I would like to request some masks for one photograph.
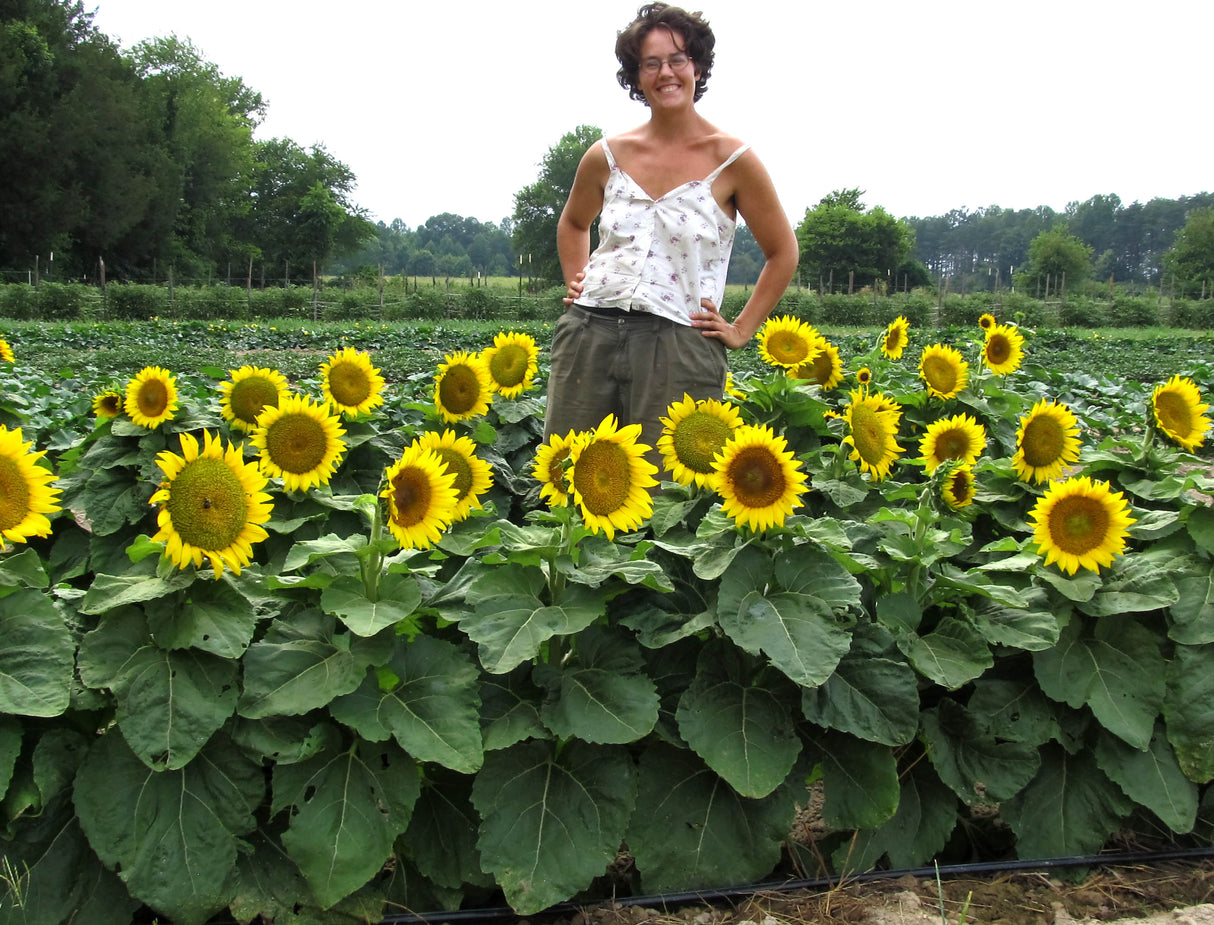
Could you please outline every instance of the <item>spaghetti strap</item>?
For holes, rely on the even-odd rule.
[[[743,144],[737,149],[718,167],[703,181],[710,184],[729,166],[743,154],[747,152],[750,148],[750,144]]]
[[[607,160],[610,169],[616,169],[616,163],[613,155],[608,145],[606,138],[601,138],[601,145]]]

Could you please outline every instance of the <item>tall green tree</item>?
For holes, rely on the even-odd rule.
[[[590,146],[603,137],[602,130],[594,126],[582,125],[565,135],[545,153],[537,180],[515,194],[513,241],[515,253],[529,259],[533,275],[558,283],[562,277],[556,242],[557,222],[570,192],[581,157]],[[597,228],[592,228],[592,249],[597,243]]]
[[[1074,286],[1089,278],[1091,273],[1093,248],[1067,231],[1065,226],[1061,224],[1050,230],[1037,235],[1029,245],[1028,264],[1022,273],[1017,274],[1017,282],[1022,288],[1043,287],[1056,291],[1064,285]]]
[[[1182,291],[1189,293],[1204,292],[1208,294],[1214,291],[1214,213],[1214,209],[1204,208],[1192,211],[1164,259],[1165,269],[1175,277]]]
[[[921,274],[908,262],[914,243],[914,232],[907,223],[895,218],[878,206],[866,211],[860,199],[864,192],[858,189],[835,190],[822,199],[816,207],[809,209],[796,231],[800,249],[800,271],[805,285],[845,285],[853,272],[856,286],[870,285],[874,279],[892,279],[914,270],[917,283]]]

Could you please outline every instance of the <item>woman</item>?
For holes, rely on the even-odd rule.
[[[623,424],[642,423],[641,441],[654,448],[669,404],[688,394],[695,399],[722,398],[727,368],[726,350],[744,347],[769,315],[789,283],[797,265],[797,241],[766,170],[753,150],[699,116],[695,105],[705,91],[713,62],[715,38],[703,16],[655,1],[640,8],[636,18],[616,39],[620,84],[651,110],[647,123],[593,145],[583,157],[558,224],[557,243],[569,307],[557,323],[552,349],[545,436],[595,428],[609,412]],[[743,216],[767,260],[748,301],[735,319],[726,321],[720,311],[737,215]],[[590,225],[599,214],[599,247],[590,255]]]

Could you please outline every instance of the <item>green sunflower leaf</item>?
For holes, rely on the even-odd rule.
[[[1167,688],[1163,709],[1168,739],[1174,748],[1182,770],[1188,779],[1200,784],[1214,780],[1214,643],[1199,646],[1177,645],[1174,657],[1167,667]]]
[[[1120,614],[1155,611],[1178,602],[1179,593],[1172,577],[1161,563],[1152,562],[1145,555],[1119,558],[1107,575],[1099,591],[1089,601],[1077,603],[1078,609],[1092,616],[1101,617]]]
[[[1186,523],[1189,534],[1198,547],[1210,554],[1214,554],[1214,510],[1208,507],[1196,507],[1190,511]]]
[[[701,673],[680,700],[676,715],[680,734],[709,767],[723,778],[743,797],[760,798],[768,796],[787,779],[801,750],[788,710],[774,693],[758,686],[746,686],[710,673]]]
[[[1136,748],[1145,750],[1149,745],[1155,724],[1164,700],[1167,664],[1160,653],[1157,637],[1131,617],[1108,616],[1096,622],[1094,634],[1081,634],[1081,621],[1076,620],[1063,631],[1056,647],[1033,653],[1034,671],[1043,692],[1052,699],[1076,708],[1088,705],[1102,725]]]
[[[643,888],[649,892],[695,889],[756,882],[769,874],[780,860],[782,844],[787,837],[795,811],[794,788],[786,787],[763,799],[744,799],[692,752],[655,741],[642,755],[639,763],[637,807],[627,833],[627,841],[641,875]]]
[[[411,847],[410,856],[422,874],[440,886],[450,889],[458,889],[467,881],[486,887],[492,886],[492,879],[482,872],[479,853],[476,843],[479,832],[480,818],[471,802],[472,778],[439,769],[427,769],[427,780],[423,786],[403,842]]]
[[[334,699],[329,708],[335,719],[350,726],[371,741],[381,741],[391,736],[415,759],[437,763],[462,773],[473,773],[481,766],[483,755],[480,721],[479,671],[471,659],[452,643],[421,635],[406,644],[399,645],[387,666],[400,681],[388,691],[382,690],[375,673],[369,671],[357,691]]]
[[[194,582],[196,574],[193,569],[175,570],[166,578],[157,577],[156,572],[157,561],[145,559],[123,575],[96,574],[79,608],[81,612],[87,614],[102,614],[121,606],[154,600],[187,588]]]
[[[532,681],[532,669],[530,665],[521,665],[512,672],[498,675],[483,674],[481,681],[482,721],[485,751],[502,749],[530,738],[545,739],[549,734],[540,716],[543,693]]]
[[[322,610],[338,617],[352,632],[365,637],[374,635],[381,630],[409,618],[421,603],[422,595],[417,579],[412,576],[390,573],[379,577],[378,600],[372,601],[367,598],[365,583],[361,577],[346,576],[338,577],[323,590],[320,601]]]
[[[284,847],[300,869],[323,907],[329,908],[373,878],[391,854],[396,837],[407,828],[421,787],[416,763],[392,742],[377,744],[362,742],[352,749],[277,768],[274,775],[274,807],[293,806],[289,828],[282,837]]]
[[[41,558],[34,549],[27,547],[19,552],[6,555],[0,562],[0,588],[7,587],[11,588],[24,587],[35,589],[46,589],[49,584],[49,579]]]
[[[944,699],[935,707],[922,713],[921,736],[932,764],[940,778],[967,805],[1009,799],[1025,787],[1038,771],[1040,759],[1036,747],[1027,743],[1001,740],[1000,733],[988,731],[973,713],[949,699]]]
[[[823,795],[822,818],[827,824],[840,829],[860,829],[880,826],[893,816],[899,800],[899,784],[895,756],[890,747],[857,739],[849,735],[829,731],[815,741],[823,768]]]
[[[296,715],[325,706],[336,697],[354,691],[363,680],[367,662],[350,649],[322,639],[296,639],[279,643],[265,641],[252,645],[243,657],[243,688],[237,709],[241,716],[256,719],[277,714]]]
[[[475,610],[459,618],[459,626],[471,639],[479,644],[479,658],[485,670],[495,674],[502,674],[537,656],[543,643],[554,636],[576,633],[590,625],[604,613],[606,605],[604,593],[579,585],[566,585],[559,604],[545,605],[539,596],[546,585],[543,575],[537,570],[510,564],[487,572],[472,583],[466,598]]]
[[[1141,751],[1133,748],[1115,736],[1103,731],[1096,744],[1095,755],[1098,765],[1132,800],[1150,809],[1176,834],[1190,833],[1196,821],[1199,791],[1197,785],[1185,777],[1171,746],[1159,725],[1147,751]]]
[[[850,841],[836,851],[833,858],[837,869],[862,872],[876,867],[882,856],[888,856],[891,867],[910,868],[921,866],[941,852],[958,821],[955,794],[924,764],[919,762],[901,783],[897,810],[887,821],[877,828],[859,830],[853,845]]]
[[[953,617],[945,617],[926,635],[905,634],[898,637],[897,644],[917,671],[934,682],[950,690],[954,690],[979,676],[994,665],[994,660],[986,641],[975,627],[968,621]]]
[[[536,913],[583,890],[616,856],[636,799],[636,769],[626,751],[617,746],[600,746],[573,740],[558,749],[552,742],[528,742],[489,754],[472,787],[472,802],[483,819],[478,844],[483,868],[492,873],[515,911],[524,915]]]
[[[259,618],[252,604],[225,580],[197,581],[190,585],[186,602],[160,600],[163,606],[150,606],[146,608],[150,630],[158,645],[166,649],[196,648],[226,658],[239,658],[250,645]]]
[[[241,836],[255,828],[254,811],[264,795],[263,769],[244,758],[230,743],[213,742],[188,765],[177,770],[153,771],[131,751],[123,737],[112,733],[101,737],[91,750],[78,775],[74,792],[79,821],[94,851],[111,869],[120,865],[120,875],[133,895],[181,925],[201,925],[227,905],[234,889],[236,860]]]
[[[46,594],[32,589],[22,589],[6,596],[0,609],[0,697],[0,712],[31,716],[50,717],[59,715],[68,709],[74,679],[75,643],[62,617]]]
[[[802,689],[802,711],[805,717],[815,724],[849,733],[861,739],[887,745],[905,745],[913,739],[919,724],[919,696],[917,675],[907,663],[879,657],[856,657],[850,654],[840,661],[835,671],[822,686]]]
[[[1048,745],[1041,749],[1041,768],[1033,780],[1012,799],[1001,804],[1000,814],[1017,836],[1017,856],[1027,859],[1052,858],[1090,855],[1099,851],[1124,818],[1133,808],[1133,803],[1099,768],[1093,755],[1085,749],[1071,756],[1058,746]]]
[[[1170,612],[1173,622],[1169,629],[1169,636],[1173,641],[1189,645],[1197,645],[1214,642],[1214,574],[1207,566],[1196,573],[1179,576],[1175,581],[1179,599],[1171,605]]]

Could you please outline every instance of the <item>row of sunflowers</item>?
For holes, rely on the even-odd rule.
[[[1197,380],[1179,373],[1150,388],[1077,371],[1025,369],[1032,333],[984,314],[976,331],[908,353],[916,332],[900,317],[847,364],[829,338],[795,317],[769,319],[756,344],[771,373],[730,382],[722,400],[672,402],[656,447],[638,443],[639,427],[608,418],[591,431],[542,436],[542,352],[528,335],[503,331],[482,352],[452,352],[425,383],[386,383],[368,353],[343,347],[294,386],[279,371],[249,364],[222,378],[180,376],[154,364],[92,399],[95,423],[74,437],[22,430],[18,397],[9,393],[0,430],[0,623],[0,783],[5,784],[7,909],[38,909],[40,921],[126,921],[141,904],[187,924],[226,910],[240,922],[286,914],[323,921],[376,921],[393,912],[506,902],[523,915],[604,890],[677,891],[760,881],[780,869],[914,866],[961,850],[1034,858],[1094,852],[1122,826],[1207,838],[1213,824],[1214,517],[1203,451],[1211,420]],[[822,831],[810,845],[788,838],[811,784],[822,789]],[[627,882],[596,886],[610,864]],[[20,366],[10,345],[0,340],[0,360]]]

